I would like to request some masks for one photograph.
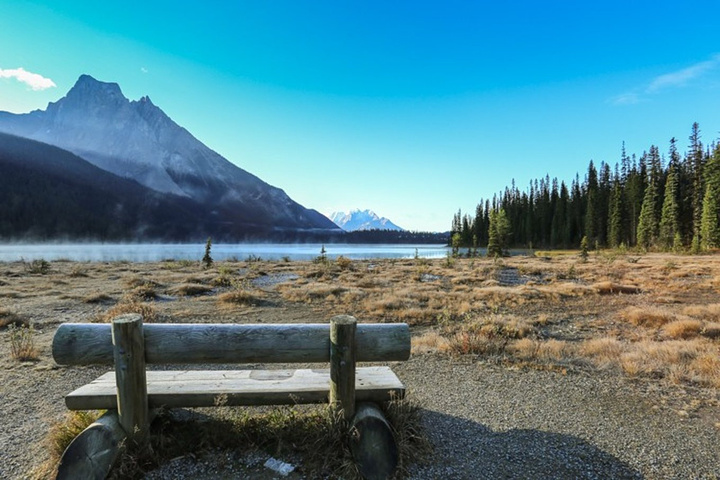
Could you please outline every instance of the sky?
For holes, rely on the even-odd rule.
[[[706,145],[720,138],[720,2],[672,1],[441,1],[219,1],[46,1],[0,0],[0,109],[17,113],[43,108],[65,95],[82,73],[118,85],[131,101],[146,95],[180,125],[231,162],[282,189],[297,202],[326,214],[353,209],[370,209],[409,230],[447,231],[457,209],[472,213],[478,201],[504,189],[514,179],[520,189],[546,174],[569,182],[579,173],[582,180],[590,160],[614,164],[619,161],[623,141],[629,154],[640,154],[655,144],[665,153],[671,137],[677,138],[681,152],[687,149],[692,122],[698,122]]]

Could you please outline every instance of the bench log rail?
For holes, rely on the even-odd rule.
[[[410,353],[410,334],[407,324],[357,324],[355,318],[345,315],[333,317],[329,324],[143,324],[141,315],[129,314],[115,318],[111,324],[62,324],[53,338],[53,358],[60,365],[114,364],[114,370],[65,396],[66,406],[72,410],[109,409],[107,413],[78,436],[62,456],[57,478],[105,478],[128,441],[139,446],[146,445],[154,409],[161,407],[214,407],[221,397],[223,406],[297,404],[330,402],[352,426],[351,449],[364,478],[390,478],[397,466],[397,448],[391,428],[378,407],[372,403],[404,398],[405,387],[388,366],[356,367],[356,361],[379,362],[408,360]],[[146,364],[322,363],[330,363],[330,369],[266,370],[195,370],[147,371]]]

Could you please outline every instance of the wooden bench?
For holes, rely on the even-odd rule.
[[[147,442],[150,422],[155,408],[231,406],[298,404],[329,402],[341,411],[354,428],[351,446],[360,470],[366,477],[382,478],[391,475],[397,465],[397,448],[390,426],[374,403],[404,398],[406,388],[388,366],[355,367],[356,362],[382,362],[408,360],[410,352],[410,334],[407,324],[359,324],[350,316],[336,316],[327,324],[143,324],[141,316],[132,314],[118,317],[110,324],[62,324],[53,338],[53,358],[60,365],[114,364],[115,369],[64,397],[69,410],[108,409],[108,413],[83,432],[72,442],[61,459],[58,478],[106,478],[127,439],[141,445]],[[161,370],[147,371],[146,364],[168,364],[319,363],[330,362],[330,369]]]

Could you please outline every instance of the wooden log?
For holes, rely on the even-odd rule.
[[[342,410],[346,420],[350,421],[353,417],[355,412],[355,337],[357,322],[353,316],[342,315],[331,318],[330,337],[330,389],[329,396],[330,402],[334,407]]]
[[[391,428],[379,407],[372,403],[359,403],[352,424],[350,443],[350,448],[360,473],[366,480],[384,480],[392,477],[398,465],[398,448]]]
[[[330,362],[330,324],[145,324],[143,328],[145,340],[146,362],[150,364],[263,363]],[[58,364],[64,365],[113,364],[113,350],[110,324],[79,324],[67,323],[60,325],[53,339],[53,357]],[[356,361],[378,362],[408,360],[410,353],[410,333],[407,323],[391,324],[358,324],[356,335]]]
[[[117,392],[117,407],[120,425],[124,428],[129,438],[138,445],[145,445],[148,439],[149,431],[149,416],[146,375],[145,350],[142,316],[137,314],[127,314],[115,318],[112,322],[112,339],[114,347],[114,357]]]
[[[113,465],[119,457],[125,444],[126,434],[124,429],[120,426],[117,411],[111,409],[80,433],[69,445],[61,457],[56,478],[60,480],[73,480],[80,479],[103,480],[107,477]]]

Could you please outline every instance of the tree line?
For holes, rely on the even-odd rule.
[[[706,147],[702,144],[699,125],[693,123],[687,152],[680,155],[676,138],[671,138],[666,154],[661,154],[659,147],[653,145],[639,156],[627,154],[623,143],[620,160],[613,167],[602,161],[598,168],[591,159],[583,181],[577,174],[570,184],[548,176],[531,181],[527,189],[521,192],[514,183],[490,199],[481,199],[473,215],[458,211],[452,219],[451,242],[455,245],[470,247],[487,246],[489,254],[498,254],[507,248],[579,248],[581,243],[598,248],[638,247],[647,250],[690,250],[694,252],[720,247],[720,144],[716,140]]]

